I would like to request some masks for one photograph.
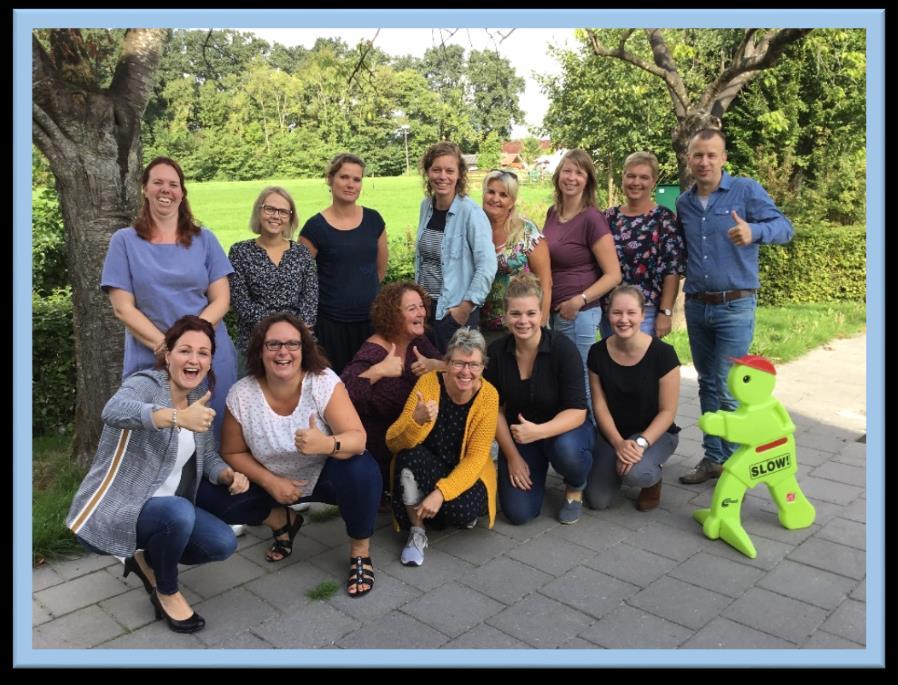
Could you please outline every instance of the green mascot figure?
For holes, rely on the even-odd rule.
[[[710,539],[720,538],[750,558],[757,558],[756,549],[741,524],[740,511],[745,491],[763,482],[767,485],[778,509],[780,525],[790,530],[810,526],[815,518],[815,509],[802,492],[796,479],[797,467],[794,433],[795,427],[784,407],[772,396],[776,371],[771,362],[760,356],[747,355],[734,359],[727,379],[730,392],[741,404],[735,411],[707,412],[700,417],[699,426],[702,431],[741,445],[723,465],[723,472],[714,490],[710,509],[695,510],[693,517],[703,525],[703,532]]]

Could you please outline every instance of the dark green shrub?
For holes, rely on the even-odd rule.
[[[866,227],[848,227],[822,225],[812,227],[796,227],[796,235],[788,245],[761,246],[759,261],[760,288],[759,304],[777,306],[793,303],[818,303],[838,301],[851,301],[866,302]]]
[[[62,433],[71,429],[74,416],[76,389],[76,380],[71,293],[69,288],[55,290],[44,298],[32,293],[33,316],[32,321],[32,435]]]
[[[66,287],[69,282],[65,248],[63,224],[56,192],[50,185],[32,192],[32,253],[33,263],[32,290],[42,295],[48,294],[55,289]]]

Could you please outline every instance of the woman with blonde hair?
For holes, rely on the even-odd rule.
[[[520,215],[517,209],[518,179],[514,171],[494,170],[487,174],[483,181],[483,209],[490,221],[497,260],[497,271],[492,287],[481,312],[480,325],[488,344],[505,334],[505,291],[512,277],[521,272],[532,272],[538,277],[544,297],[541,312],[541,326],[549,323],[549,308],[552,285],[551,265],[548,246],[543,235],[531,220]]]
[[[543,231],[547,240],[551,257],[553,285],[551,305],[553,311],[552,328],[568,337],[576,345],[585,369],[587,356],[596,339],[602,313],[598,300],[621,281],[620,265],[607,221],[596,205],[596,174],[592,160],[585,150],[574,149],[564,155],[553,176],[555,202],[548,210]]]
[[[232,307],[238,318],[238,331],[236,344],[238,352],[238,377],[245,376],[245,355],[251,332],[259,321],[270,314],[286,311],[295,315],[311,327],[315,326],[318,303],[318,282],[314,259],[306,246],[291,239],[299,221],[295,203],[288,191],[278,186],[268,186],[262,190],[253,205],[249,227],[258,237],[233,244],[229,252],[229,259],[235,271],[229,277],[231,291]]]

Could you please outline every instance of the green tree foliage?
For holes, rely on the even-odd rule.
[[[480,151],[478,154],[478,167],[485,170],[489,169],[498,168],[501,158],[501,141],[498,136],[496,131],[492,131],[486,137],[480,147]]]
[[[723,114],[723,129],[728,136],[729,171],[757,178],[791,217],[846,223],[861,221],[865,213],[865,38],[863,30],[819,29],[788,45],[775,63],[747,82]],[[597,55],[590,42],[590,32],[602,45],[619,46],[625,39],[627,54],[650,65],[653,59],[650,43],[629,38],[632,30],[612,29],[580,33],[583,46],[577,51],[557,50],[555,55],[562,65],[562,77],[541,79],[543,90],[552,100],[543,127],[557,145],[591,150],[598,170],[610,183],[619,183],[622,162],[626,155],[641,148],[654,151],[661,165],[661,182],[677,180],[677,160],[671,141],[678,125],[664,81],[627,61]],[[688,96],[697,99],[734,60],[733,46],[741,42],[742,30],[685,29],[661,31]]]
[[[467,65],[467,72],[469,83],[469,99],[472,106],[470,112],[472,125],[481,137],[481,142],[485,142],[488,136],[494,132],[501,141],[509,138],[512,122],[524,122],[524,115],[518,104],[519,95],[523,92],[525,85],[524,79],[515,75],[514,69],[510,62],[494,50],[475,51],[470,52]]]

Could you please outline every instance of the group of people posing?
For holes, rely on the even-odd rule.
[[[176,632],[194,632],[205,624],[178,589],[178,565],[225,559],[237,548],[231,524],[267,525],[274,538],[265,558],[274,564],[289,557],[304,519],[297,504],[323,502],[338,505],[350,541],[347,593],[356,599],[373,590],[375,575],[369,543],[379,510],[392,512],[395,529],[408,532],[401,563],[422,566],[430,528],[472,528],[485,515],[491,528],[499,509],[516,526],[541,514],[549,464],[563,478],[565,492],[557,519],[573,525],[586,505],[604,510],[623,484],[641,488],[635,506],[644,512],[660,504],[662,466],[676,448],[680,360],[665,341],[680,280],[685,273],[686,316],[703,411],[735,408],[725,384],[730,358],[747,353],[752,336],[758,281],[757,244],[790,240],[792,228],[757,181],[727,175],[724,135],[706,128],[689,141],[689,165],[696,184],[679,198],[676,214],[652,201],[659,163],[649,151],[630,154],[623,167],[624,204],[601,212],[596,206],[596,174],[588,152],[568,151],[553,175],[554,200],[541,229],[517,211],[518,179],[512,171],[494,170],[484,177],[482,208],[469,197],[467,167],[457,145],[443,141],[428,148],[421,162],[425,188],[416,237],[415,280],[382,284],[389,259],[385,225],[380,213],[357,204],[366,168],[360,157],[340,153],[325,170],[333,202],[307,221],[294,242],[299,219],[293,198],[282,187],[266,187],[253,205],[249,228],[259,237],[234,244],[227,258],[214,235],[192,218],[181,168],[163,156],[150,162],[142,177],[143,204],[134,225],[113,234],[100,282],[126,332],[123,384],[103,410],[104,429],[93,465],[74,498],[67,523],[88,550],[124,557],[124,573],[140,577],[156,613]],[[705,457],[681,482],[698,483],[717,476],[733,446],[706,435]],[[221,320],[231,307],[238,317],[236,347]]]

